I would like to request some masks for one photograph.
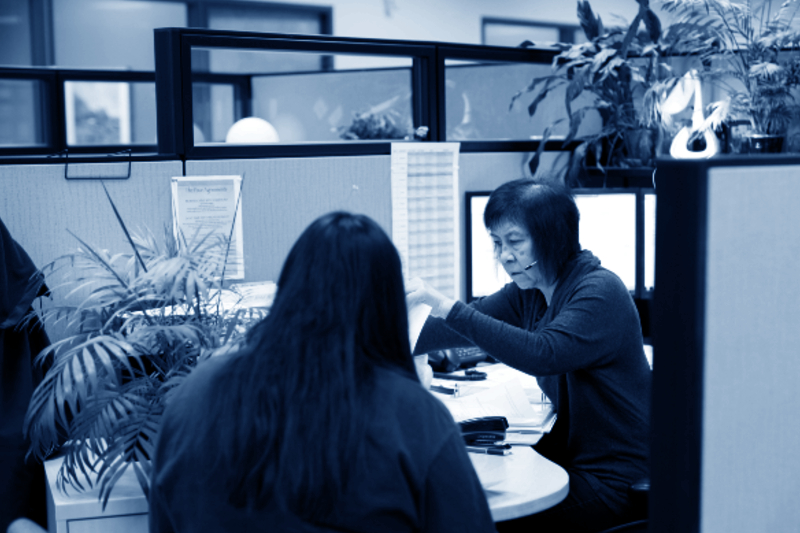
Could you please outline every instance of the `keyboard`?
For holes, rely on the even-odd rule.
[[[486,352],[479,348],[474,346],[469,347],[459,347],[452,350],[454,357],[454,359],[460,362],[459,367],[462,368],[473,366],[479,362],[491,357]]]

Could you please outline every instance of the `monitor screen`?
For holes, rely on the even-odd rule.
[[[601,262],[602,266],[617,274],[631,292],[636,288],[636,192],[617,192],[575,191],[575,198],[580,214],[580,223],[579,228],[581,248],[591,251]]]
[[[589,250],[600,259],[603,266],[616,273],[632,292],[636,287],[636,191],[620,192],[616,191],[576,190],[574,195],[580,214],[580,238],[581,248]],[[490,191],[466,192],[467,236],[467,301],[494,293],[512,280],[494,258],[492,241],[483,223],[483,215]],[[650,267],[652,271],[654,252],[654,228],[651,236],[646,238],[645,249],[651,251]],[[647,194],[645,206],[652,205],[654,219],[654,195]],[[646,285],[652,287],[652,273],[649,278],[645,275]],[[654,223],[647,226],[647,231],[654,227]]]
[[[467,272],[467,301],[494,293],[512,280],[495,259],[492,240],[483,223],[483,215],[490,192],[466,192],[467,232],[468,263]]]
[[[644,196],[644,289],[651,292],[654,288],[655,268],[655,250],[656,228],[656,193],[646,193]]]

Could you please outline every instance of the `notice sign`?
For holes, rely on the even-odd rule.
[[[197,243],[210,234],[217,235],[231,240],[225,272],[225,279],[244,279],[244,267],[240,193],[241,187],[241,176],[186,176],[172,178],[173,223],[176,239],[184,238],[188,244]]]

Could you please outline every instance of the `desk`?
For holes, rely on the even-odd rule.
[[[470,453],[469,456],[484,487],[494,521],[507,520],[542,511],[562,501],[568,493],[569,481],[566,471],[543,457],[529,446],[514,446],[510,456],[498,456]],[[50,533],[84,533],[113,531],[117,533],[147,533],[147,503],[133,471],[130,467],[116,484],[104,513],[98,500],[98,489],[82,493],[72,488],[67,497],[55,488],[55,480],[63,459],[57,458],[45,462],[48,492],[48,514]],[[489,378],[484,382],[464,383],[465,394],[475,393],[511,377],[520,379],[530,402],[540,401],[541,393],[533,378],[502,365],[480,368],[487,371]]]
[[[469,456],[485,490],[493,519],[497,521],[507,520],[535,513],[556,505],[565,498],[568,492],[568,476],[565,470],[543,457],[529,446],[515,446],[511,455],[499,456],[470,453]],[[98,488],[83,493],[71,488],[66,496],[55,487],[55,480],[63,458],[45,461],[49,533],[104,533],[110,531],[117,533],[144,533],[148,531],[147,517],[148,509],[147,502],[130,467],[116,484],[104,513],[98,500]]]
[[[569,480],[567,472],[561,467],[546,459],[529,446],[515,446],[511,455],[504,456],[470,453],[469,456],[485,490],[493,518],[495,522],[517,518],[539,512],[558,504],[567,496],[569,489]]]
[[[105,510],[98,499],[99,487],[82,492],[69,486],[67,496],[56,487],[57,475],[64,458],[59,457],[45,462],[47,493],[47,504],[49,533],[148,533],[148,505],[132,468],[128,468],[122,477],[116,482]]]

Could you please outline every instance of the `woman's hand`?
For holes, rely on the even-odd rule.
[[[407,306],[410,309],[419,304],[425,304],[431,307],[431,315],[440,318],[446,318],[456,301],[443,295],[420,278],[415,278],[406,283],[406,290]]]

